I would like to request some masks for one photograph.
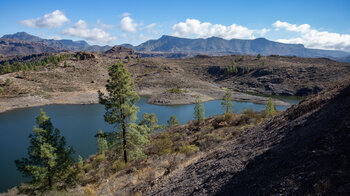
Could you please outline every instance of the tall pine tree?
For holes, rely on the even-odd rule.
[[[265,111],[266,117],[271,117],[276,114],[276,110],[273,102],[273,99],[270,97],[266,105],[265,106]]]
[[[232,96],[232,94],[230,90],[228,89],[226,89],[226,92],[223,97],[221,103],[222,108],[225,114],[231,112],[232,112],[232,108],[234,105],[232,101],[233,101]]]
[[[59,189],[72,185],[74,185],[76,174],[71,167],[74,162],[72,155],[74,152],[72,147],[66,147],[66,141],[64,137],[60,135],[60,131],[54,128],[50,119],[42,109],[41,110],[39,115],[36,119],[36,123],[38,127],[34,126],[33,130],[33,134],[30,134],[30,145],[28,148],[28,158],[24,158],[14,161],[19,171],[26,177],[30,177],[32,186],[27,190],[23,190],[24,192],[31,191],[43,191],[52,189],[54,186]]]
[[[199,126],[202,119],[203,120],[205,117],[205,110],[201,100],[199,96],[197,96],[196,99],[194,111],[194,118],[197,122],[198,127]]]
[[[106,114],[105,112],[104,118],[107,123],[111,124],[120,129],[121,137],[116,137],[116,139],[122,139],[122,142],[117,142],[115,143],[121,145],[123,153],[124,161],[126,164],[128,161],[128,157],[127,153],[128,149],[127,142],[128,133],[135,133],[136,129],[131,125],[137,118],[137,113],[139,109],[135,104],[139,100],[139,96],[137,94],[134,89],[134,84],[132,80],[130,75],[124,66],[122,62],[117,63],[109,67],[108,71],[110,79],[108,80],[106,85],[107,95],[99,91],[99,102],[105,106]]]

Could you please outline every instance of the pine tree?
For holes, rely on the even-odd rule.
[[[194,118],[197,122],[197,125],[199,125],[202,119],[203,120],[205,117],[205,110],[201,100],[199,96],[197,96],[196,99],[194,111]]]
[[[74,162],[72,155],[74,152],[72,147],[66,147],[66,141],[64,137],[60,135],[60,131],[54,128],[50,119],[42,109],[41,110],[39,115],[36,119],[36,123],[38,126],[33,128],[33,134],[29,134],[30,141],[30,145],[28,148],[28,158],[24,158],[15,161],[18,170],[26,177],[31,177],[32,180],[33,190],[43,191],[51,189],[55,186],[60,189],[74,184],[76,174],[71,167]],[[28,191],[27,189],[22,191]]]
[[[223,97],[221,103],[222,108],[225,114],[230,112],[234,112],[232,110],[232,108],[234,105],[232,101],[233,101],[232,94],[230,90],[228,89],[226,89],[226,92]]]
[[[260,59],[261,58],[261,54],[260,53],[257,55],[257,59]]]
[[[270,97],[266,105],[265,106],[265,111],[266,117],[270,117],[276,114],[276,109],[275,109],[273,101],[271,97]]]
[[[168,126],[168,127],[172,127],[180,125],[176,117],[177,116],[172,115],[168,121],[167,120]]]
[[[96,140],[98,147],[98,153],[101,154],[105,155],[105,153],[108,149],[108,147],[106,137],[101,129],[99,129],[97,134],[96,136]]]
[[[153,113],[147,114],[149,113],[143,113],[142,118],[143,118],[138,124],[142,126],[143,125],[144,125],[149,129],[148,134],[153,133],[155,131],[159,131],[165,129],[165,125],[158,125],[158,120],[155,114]]]
[[[133,132],[138,129],[132,129],[131,123],[135,121],[137,117],[136,115],[139,109],[135,104],[139,100],[139,96],[137,94],[134,89],[134,84],[129,73],[127,71],[122,62],[118,62],[117,64],[110,66],[108,71],[110,79],[107,80],[106,89],[108,93],[107,95],[99,91],[99,102],[104,105],[106,112],[104,116],[105,121],[110,124],[115,125],[115,127],[120,128],[121,137],[116,137],[117,140],[121,139],[123,142],[114,142],[122,146],[124,161],[126,164],[128,161],[127,151],[128,149],[127,142],[127,138],[128,132]]]

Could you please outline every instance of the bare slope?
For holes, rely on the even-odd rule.
[[[264,195],[280,193],[301,194],[350,194],[350,188],[350,134],[350,80],[347,81],[310,98],[291,108],[270,120],[256,127],[245,130],[239,137],[220,146],[204,157],[187,167],[176,175],[162,181],[146,194],[151,195],[216,195],[252,195],[259,194]]]

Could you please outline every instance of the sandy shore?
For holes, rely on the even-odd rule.
[[[45,98],[37,95],[32,96],[28,96],[8,98],[0,98],[0,113],[15,109],[23,108],[40,106],[52,104],[91,104],[98,103],[98,95],[96,91],[84,91],[82,92],[63,92],[51,94],[49,98]],[[208,90],[202,89],[187,89],[187,92],[179,94],[174,93],[170,93],[163,89],[159,89],[155,90],[151,89],[138,89],[137,91],[140,96],[144,96],[151,97],[147,100],[149,104],[162,105],[174,105],[191,104],[195,102],[196,96],[200,96],[203,102],[221,99],[225,91],[219,89],[214,91],[212,89]],[[264,104],[268,101],[266,97],[255,96],[237,92],[233,92],[233,98],[235,101],[246,102],[251,102],[259,104]],[[291,104],[278,100],[274,100],[275,105],[280,105],[287,106]]]

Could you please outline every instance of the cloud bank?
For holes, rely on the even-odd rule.
[[[107,43],[113,41],[114,41],[118,38],[117,37],[113,36],[106,32],[102,29],[98,28],[89,28],[87,23],[83,20],[80,20],[71,27],[63,30],[62,33],[62,34],[70,36],[77,37],[85,39],[89,41],[100,43]]]
[[[37,18],[33,19],[29,19],[20,21],[20,24],[27,27],[44,28],[56,28],[61,26],[65,23],[70,21],[69,20],[62,11],[58,10],[55,10],[54,12],[46,14],[42,17]]]
[[[227,26],[219,24],[212,24],[208,22],[201,22],[195,19],[186,19],[186,21],[175,24],[172,28],[172,35],[180,37],[197,38],[206,38],[214,36],[219,37],[226,39],[231,39],[236,38],[241,39],[245,38],[248,39],[252,39],[257,36],[263,36],[269,31],[268,29],[256,30],[250,29],[246,27],[240,25],[234,24]]]
[[[291,24],[287,22],[276,21],[276,22],[272,24],[276,31],[284,30],[297,33],[296,37],[288,39],[277,39],[276,41],[284,43],[293,43],[304,44],[305,47],[310,48],[324,49],[333,50],[341,50],[350,51],[350,34],[331,33],[327,31],[319,31],[315,29],[311,28],[310,24],[295,25],[297,24]]]

